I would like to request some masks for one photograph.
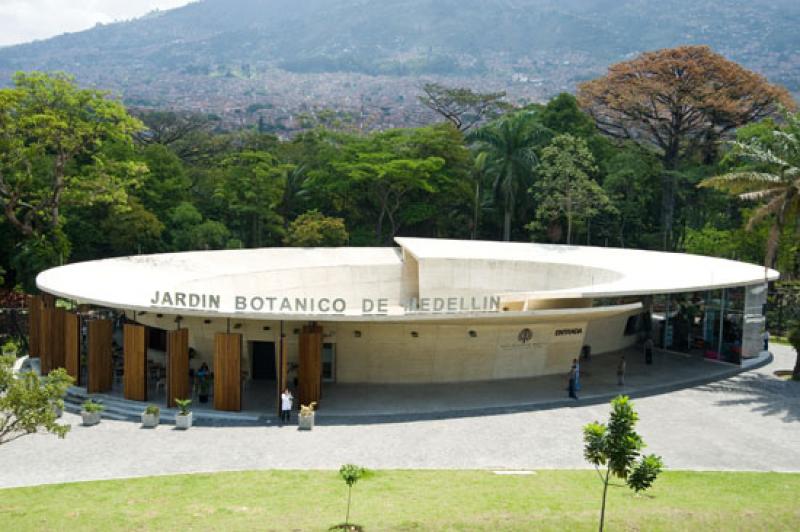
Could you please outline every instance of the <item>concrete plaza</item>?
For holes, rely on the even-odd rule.
[[[259,469],[333,469],[348,461],[372,468],[474,468],[503,469],[585,468],[589,465],[583,460],[581,427],[589,421],[607,419],[608,405],[584,399],[561,407],[554,403],[537,408],[532,404],[513,412],[408,421],[370,420],[368,415],[347,424],[331,413],[311,432],[300,432],[294,427],[276,427],[274,422],[258,426],[196,427],[187,432],[177,431],[171,424],[143,430],[136,422],[107,420],[94,427],[82,427],[78,416],[66,412],[63,420],[74,426],[64,441],[49,435],[31,435],[4,446],[0,453],[1,487],[166,474]],[[638,373],[636,363],[630,364],[625,392],[636,396],[640,391],[653,394],[634,401],[641,418],[638,429],[650,446],[648,451],[662,455],[670,469],[786,471],[800,471],[800,384],[773,377],[774,370],[792,368],[795,353],[788,347],[773,346],[774,361],[766,366],[726,378],[722,374],[704,376],[705,384],[669,391],[652,386],[657,380],[667,386],[681,380],[665,369],[665,362],[657,360],[651,377]],[[595,377],[587,366],[583,389],[586,398],[604,386],[591,378],[614,379],[600,370]],[[381,403],[379,390],[360,404],[363,411]],[[565,395],[563,378],[553,378],[555,402]],[[699,364],[722,371],[726,367],[688,359],[686,364]],[[380,419],[382,412],[371,412]]]

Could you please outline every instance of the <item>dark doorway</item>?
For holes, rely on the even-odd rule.
[[[276,380],[275,350],[275,342],[252,342],[252,378],[255,380]]]

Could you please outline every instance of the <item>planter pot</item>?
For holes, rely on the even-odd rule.
[[[101,416],[100,412],[91,412],[81,411],[82,421],[83,421],[83,425],[88,426],[99,424],[101,420]]]
[[[177,429],[186,430],[192,426],[193,417],[193,413],[190,412],[186,415],[177,414],[175,418],[175,424]]]
[[[142,426],[148,428],[155,428],[159,424],[160,420],[160,415],[156,414],[141,413]]]
[[[301,430],[312,430],[314,425],[315,413],[311,413],[310,415],[298,415],[298,428]]]

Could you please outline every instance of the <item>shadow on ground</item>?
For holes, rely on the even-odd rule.
[[[736,377],[721,381],[709,383],[695,389],[702,392],[734,394],[738,398],[715,401],[717,406],[750,406],[752,411],[767,416],[781,417],[783,421],[788,423],[800,422],[800,382],[782,380],[763,373],[744,373]]]

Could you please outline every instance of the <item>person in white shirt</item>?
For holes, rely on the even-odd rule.
[[[287,386],[281,395],[281,413],[280,417],[281,423],[289,423],[292,409],[293,397]]]

